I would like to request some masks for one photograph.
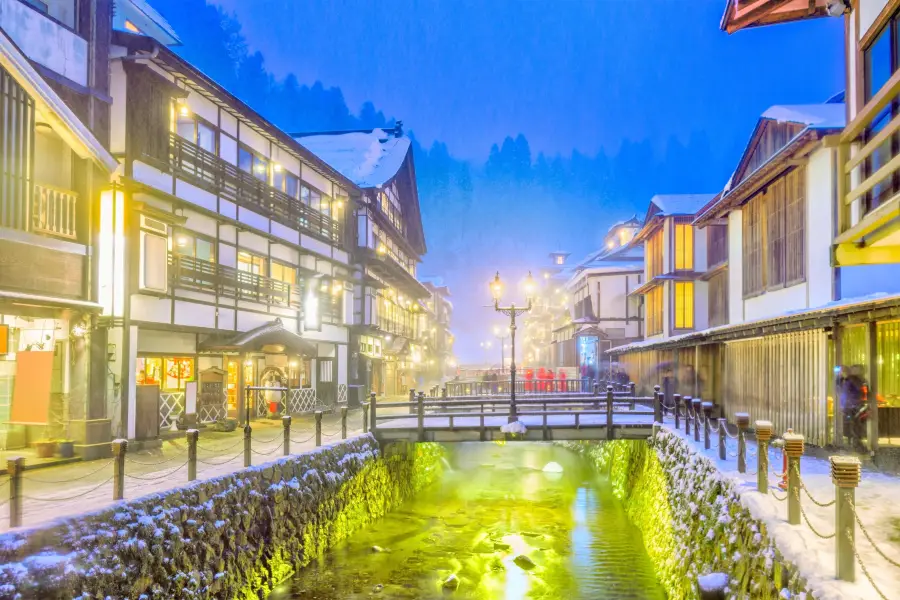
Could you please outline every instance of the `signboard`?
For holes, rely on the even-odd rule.
[[[9,422],[15,424],[36,424],[45,425],[49,423],[49,411],[54,351],[19,351],[16,356],[16,374],[14,386],[10,418]]]
[[[4,324],[0,324],[0,355],[7,354],[9,351],[9,335],[10,331],[9,326]]]

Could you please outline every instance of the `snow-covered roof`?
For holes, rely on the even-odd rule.
[[[175,31],[165,18],[145,0],[115,0],[114,7],[113,29],[120,31],[126,31],[153,38],[165,45],[180,45],[181,41]],[[127,29],[125,25],[126,19],[138,28],[139,32]]]
[[[696,213],[715,197],[715,194],[671,194],[667,195],[654,195],[650,202],[658,207],[661,216],[692,215]]]
[[[801,124],[813,129],[842,129],[846,123],[846,114],[845,103],[825,103],[823,104],[793,105],[776,105],[771,107],[762,114],[762,118],[782,122],[788,122]]]
[[[298,142],[360,187],[365,188],[381,187],[394,177],[400,169],[410,149],[411,144],[409,138],[404,136],[397,137],[394,132],[381,129],[375,129],[369,132],[357,132],[318,134],[299,136],[294,136]]]

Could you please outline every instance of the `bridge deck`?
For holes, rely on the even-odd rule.
[[[619,439],[642,439],[652,435],[653,411],[641,405],[651,398],[640,398],[634,409],[627,408],[632,399],[589,396],[574,398],[567,393],[556,398],[524,399],[517,401],[518,420],[525,428],[526,432],[513,435],[502,430],[508,423],[509,400],[495,397],[485,398],[428,400],[421,403],[405,402],[376,405],[376,410],[405,408],[412,414],[372,414],[372,433],[381,441],[427,441],[450,442],[504,440],[527,441]],[[491,410],[483,410],[487,404]]]

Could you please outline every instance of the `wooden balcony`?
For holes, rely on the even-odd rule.
[[[900,113],[895,116],[877,132],[872,132],[871,127],[900,94],[900,71],[897,71],[852,120],[841,134],[838,147],[839,176],[838,181],[838,228],[833,255],[834,263],[841,266],[900,262],[900,190],[895,188],[895,182],[900,175],[900,153],[882,156],[882,165],[873,168],[872,162],[882,148],[892,148],[891,140],[900,134]],[[885,195],[885,189],[894,191]],[[872,201],[874,195],[879,201]]]
[[[179,254],[169,253],[169,280],[172,287],[207,291],[220,296],[263,303],[273,305],[297,308],[301,307],[301,294],[299,286],[290,284],[267,277],[243,271],[231,267]]]
[[[73,240],[77,239],[76,219],[78,196],[75,192],[43,184],[35,184],[31,204],[31,228],[33,232]]]
[[[342,223],[327,216],[283,192],[273,187],[230,163],[171,132],[170,138],[169,166],[177,175],[238,205],[261,213],[285,225],[337,246],[343,245],[344,235]]]

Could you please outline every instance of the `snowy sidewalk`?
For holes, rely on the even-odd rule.
[[[28,527],[40,525],[64,516],[71,516],[113,505],[113,459],[100,459],[22,472],[22,526]],[[149,494],[173,489],[187,484],[187,440],[183,437],[163,442],[162,448],[127,453],[125,468],[125,501]],[[243,469],[243,430],[239,427],[235,432],[225,433],[202,429],[199,436],[197,458],[197,481],[232,473]],[[253,464],[265,463],[283,456],[283,428],[280,420],[262,421],[252,421],[251,459]],[[312,415],[292,417],[290,454],[298,454],[315,448],[315,424]],[[324,415],[322,422],[322,445],[328,445],[341,440],[341,421],[339,413]],[[9,530],[9,477],[4,475],[0,480],[0,531]],[[347,419],[347,438],[362,434],[362,415],[360,409],[349,411]]]
[[[819,600],[900,598],[900,478],[864,469],[856,495],[857,514],[866,531],[887,559],[879,555],[857,524],[855,536],[855,547],[873,582],[880,590],[880,595],[857,563],[855,583],[835,580],[835,506],[822,507],[814,503],[827,504],[835,499],[829,460],[806,456],[801,457],[801,480],[806,489],[800,491],[801,505],[806,517],[796,526],[787,524],[786,493],[777,487],[783,467],[782,451],[777,448],[769,448],[769,493],[764,495],[757,492],[757,443],[753,440],[747,440],[747,473],[741,475],[737,469],[737,439],[726,438],[727,460],[718,459],[718,434],[714,429],[711,435],[711,449],[705,451],[703,441],[696,442],[682,430],[674,430],[673,418],[667,416],[665,420],[666,429],[689,443],[695,451],[715,464],[724,477],[734,481],[744,504],[754,517],[766,523],[770,535],[785,558],[796,565]]]

